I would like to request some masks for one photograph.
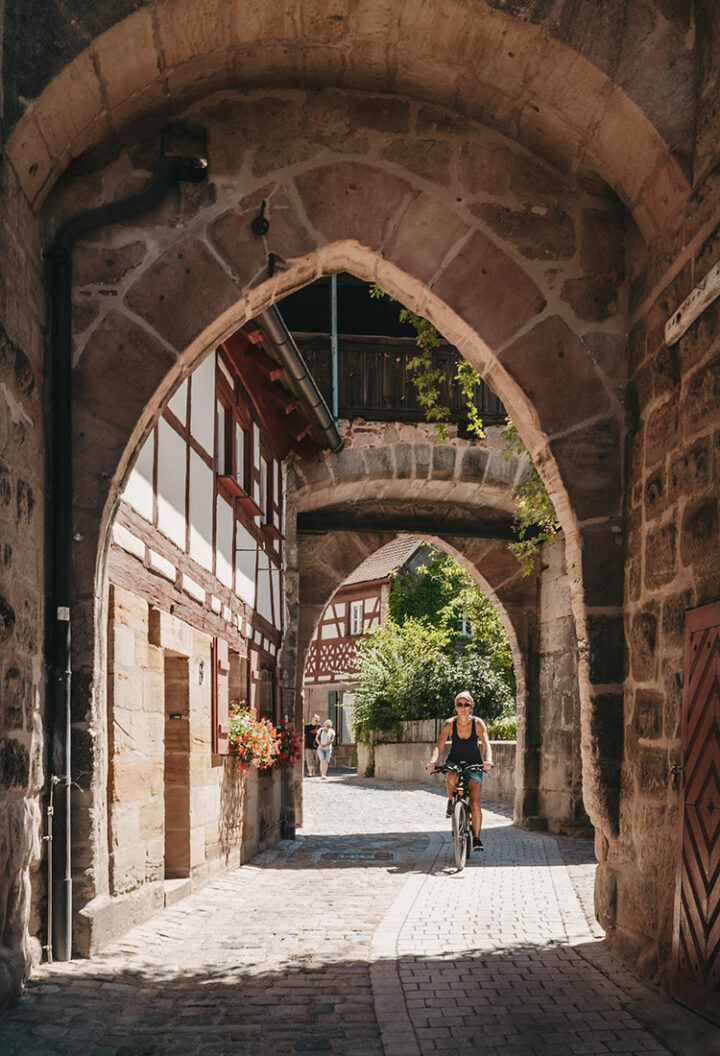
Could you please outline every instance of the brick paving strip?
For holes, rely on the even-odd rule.
[[[698,1021],[628,977],[615,986],[622,972],[594,936],[587,916],[593,869],[585,846],[511,828],[505,807],[486,811],[486,853],[473,857],[462,875],[453,870],[443,798],[435,791],[350,778],[306,782],[306,827],[298,841],[283,843],[129,933],[109,951],[93,960],[41,966],[18,1005],[0,1017],[1,1056],[240,1056],[326,1052],[352,1056],[416,1056],[478,1052],[488,1056],[567,1056],[616,1052],[639,1054],[672,1052],[685,1056],[709,1056],[720,1051],[713,1027],[703,1034]],[[674,1044],[665,1049],[629,1011],[654,1007]]]

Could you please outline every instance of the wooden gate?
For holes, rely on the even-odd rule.
[[[673,997],[715,1022],[720,1023],[720,606],[719,602],[688,612],[686,617],[682,743],[684,773],[681,788],[679,849],[673,946]]]

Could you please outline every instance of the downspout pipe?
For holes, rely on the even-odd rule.
[[[71,763],[71,717],[72,666],[71,662],[72,468],[72,249],[76,239],[90,231],[146,212],[160,204],[170,189],[179,182],[201,182],[207,176],[207,163],[203,160],[168,157],[162,159],[145,187],[138,193],[108,204],[76,214],[62,225],[44,255],[47,262],[49,293],[51,380],[51,452],[50,483],[52,583],[47,655],[50,675],[50,780],[55,789],[55,821],[53,845],[53,876],[48,878],[48,899],[52,900],[51,927],[47,942],[49,960],[69,960],[72,954]]]
[[[333,415],[336,423],[339,416],[339,358],[338,335],[338,291],[337,274],[333,273],[330,278],[331,298],[331,348],[332,370],[332,385]]]
[[[273,306],[255,317],[264,335],[278,354],[284,366],[295,383],[321,431],[330,450],[336,454],[344,445],[332,414],[277,307]]]

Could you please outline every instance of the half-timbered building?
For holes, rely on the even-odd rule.
[[[353,758],[354,736],[353,728],[355,660],[358,644],[363,636],[380,626],[385,618],[393,574],[418,561],[426,546],[418,537],[405,535],[397,538],[363,561],[335,593],[323,612],[308,652],[304,676],[304,710],[307,722],[314,713],[320,715],[321,719],[330,718],[337,733],[336,762],[349,765]]]
[[[230,702],[244,702],[272,721],[281,717],[277,660],[284,626],[283,597],[284,458],[291,449],[308,458],[317,450],[297,397],[282,386],[280,366],[263,351],[261,331],[239,331],[210,355],[180,385],[142,447],[117,511],[109,556],[108,699],[110,739],[108,764],[110,904],[107,927],[112,930],[120,900],[126,916],[139,918],[281,837],[282,797],[279,774],[253,771],[245,782],[229,754],[228,723]]]

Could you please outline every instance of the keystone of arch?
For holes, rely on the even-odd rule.
[[[442,0],[442,4],[409,0],[398,15],[396,0],[364,0],[331,20],[321,17],[314,0],[268,0],[261,5],[223,0],[164,0],[142,8],[103,32],[65,66],[32,102],[9,138],[7,155],[29,200],[38,208],[70,161],[92,147],[120,135],[132,122],[153,114],[165,116],[217,91],[265,85],[316,88],[321,85],[401,94],[443,106],[495,127],[569,173],[588,173],[608,184],[632,212],[646,239],[657,235],[679,210],[690,188],[670,146],[648,115],[656,93],[644,91],[643,109],[632,100],[633,84],[616,85],[606,73],[539,26],[467,0]]]

